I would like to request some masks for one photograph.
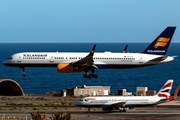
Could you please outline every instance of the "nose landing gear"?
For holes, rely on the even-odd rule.
[[[25,68],[23,67],[19,69],[23,70],[22,71],[22,77],[26,77],[25,70]]]

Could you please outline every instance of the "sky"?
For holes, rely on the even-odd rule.
[[[180,1],[178,0],[110,0],[0,0],[0,43],[137,43],[135,42],[149,43],[153,41],[167,26],[178,26],[171,42],[180,42],[180,12]]]

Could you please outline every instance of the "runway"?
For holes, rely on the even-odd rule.
[[[86,119],[95,120],[126,120],[132,120],[130,119],[137,120],[168,120],[180,120],[180,109],[173,110],[171,109],[166,110],[164,109],[160,109],[156,110],[152,109],[148,110],[149,109],[143,110],[137,110],[133,109],[135,110],[130,110],[126,112],[109,112],[100,112],[84,113],[74,113],[71,115],[75,118],[82,120]]]
[[[71,113],[72,119],[77,120],[180,120],[180,101],[179,99],[177,100],[168,102],[154,106],[144,107],[136,108],[128,110],[126,111],[128,112],[120,112],[116,111],[106,112],[100,110],[94,111],[93,110],[89,112],[84,109],[80,111],[76,110],[75,111],[76,107],[75,107],[71,110],[64,111],[67,113]],[[31,113],[32,111],[33,110],[26,110],[22,111],[14,110],[8,111],[0,110],[0,117],[1,119],[6,118],[13,119],[17,118],[21,119],[20,118],[24,120],[31,119],[30,111]],[[41,115],[45,115],[47,120],[50,120],[50,117],[52,117],[52,114],[56,112],[60,112],[55,109],[53,110],[40,110]],[[34,111],[38,111],[39,110],[34,110]]]
[[[180,120],[180,107],[179,109],[175,108],[177,109],[162,108],[164,109],[145,108],[147,109],[135,109],[129,110],[126,112],[121,112],[115,111],[111,112],[95,111],[91,112],[79,111],[69,111],[69,113],[71,113],[72,118],[78,120]],[[6,119],[7,117],[14,118],[15,116],[18,117],[25,118],[23,119],[29,118],[31,117],[29,112],[18,111],[14,112],[13,111],[11,112],[0,112],[0,118],[3,118],[5,115]],[[46,119],[50,119],[50,118],[55,111],[54,112],[50,111],[41,111],[42,116],[43,115],[46,115]]]
[[[180,120],[180,101],[178,100],[174,100],[176,101],[172,101],[164,103],[154,106],[146,107],[136,108],[129,110],[126,111],[128,112],[120,112],[116,111],[110,112],[105,112],[101,111],[97,112],[93,112],[87,113],[89,112],[72,113],[72,116],[78,120],[82,120],[86,119],[93,120]]]

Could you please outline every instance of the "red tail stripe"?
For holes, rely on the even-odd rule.
[[[159,97],[164,97],[169,98],[169,96],[165,94],[158,94]]]
[[[167,84],[162,87],[162,89],[169,87],[172,87],[172,82],[171,82]]]

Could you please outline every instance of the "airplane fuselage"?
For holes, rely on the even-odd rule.
[[[104,105],[111,105],[111,104],[124,102],[127,105],[131,105],[135,107],[136,106],[140,107],[141,106],[148,106],[158,104],[166,101],[168,100],[164,97],[165,98],[159,98],[159,97],[155,95],[156,96],[106,96],[108,97],[104,96],[94,97],[89,97],[83,98],[76,102],[76,106],[85,107],[100,107]]]
[[[22,70],[22,76],[25,77],[25,67],[57,67],[58,72],[64,73],[77,72],[84,72],[86,73],[82,76],[85,78],[91,79],[92,78],[98,78],[98,74],[95,74],[95,69],[109,69],[111,68],[116,69],[131,68],[135,68],[154,65],[171,61],[175,58],[167,56],[166,57],[166,53],[170,43],[176,27],[171,26],[169,27],[168,27],[152,42],[143,52],[139,53],[126,53],[127,49],[127,45],[125,48],[122,53],[100,52],[95,52],[96,44],[93,47],[89,53],[83,52],[30,52],[18,53],[13,55],[7,60],[2,64],[7,65],[5,66],[20,67]],[[91,72],[89,75],[89,71]]]
[[[88,107],[90,112],[90,108],[93,107],[101,107],[103,111],[104,110],[122,110],[119,108],[127,108],[148,106],[154,105],[169,101],[170,96],[170,92],[172,88],[173,80],[168,80],[162,87],[156,95],[150,96],[93,96],[81,98],[80,100],[75,103],[77,105],[75,106],[84,107]],[[122,109],[125,111],[127,110]]]
[[[105,52],[101,53],[96,52],[93,57],[94,61],[94,63],[99,69],[116,68],[134,68],[148,66],[154,65],[171,61],[175,58],[167,56],[159,55],[148,54],[138,53],[117,53]],[[65,52],[25,52],[21,53],[18,53],[13,55],[5,61],[4,62],[3,64],[7,66],[16,67],[57,67],[58,64],[67,64],[72,63],[81,59],[85,57],[89,53]],[[164,57],[166,58],[160,61],[158,60],[153,60],[160,57]]]

